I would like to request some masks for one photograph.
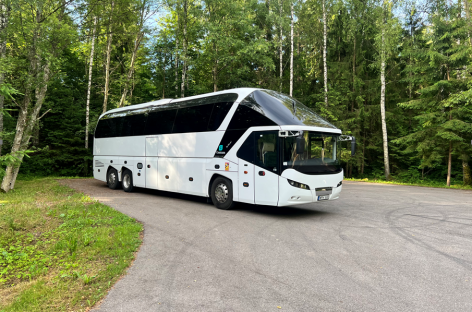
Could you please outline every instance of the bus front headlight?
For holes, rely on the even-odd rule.
[[[292,186],[303,189],[310,190],[309,186],[305,184],[294,181],[287,179],[288,183]]]

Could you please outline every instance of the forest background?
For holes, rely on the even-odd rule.
[[[292,95],[348,134],[357,137],[357,154],[351,157],[347,148],[341,159],[346,177],[373,178],[415,183],[437,183],[445,185],[471,185],[469,164],[472,148],[472,39],[471,0],[442,1],[340,0],[170,0],[162,2],[155,0],[0,0],[0,140],[0,175],[4,192],[13,189],[17,176],[91,176],[93,135],[99,115],[110,109],[166,98],[175,98],[240,87],[254,87],[272,89]]]

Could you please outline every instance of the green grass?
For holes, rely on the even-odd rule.
[[[83,194],[61,185],[53,179],[44,178],[25,181],[17,181],[14,190],[6,194],[0,192],[0,311],[86,311],[104,296],[109,289],[124,272],[134,258],[135,254],[141,243],[142,224],[94,200]]]
[[[467,186],[459,184],[452,185],[449,187],[445,184],[441,182],[433,181],[423,181],[419,180],[418,182],[411,183],[413,182],[404,182],[398,181],[392,180],[394,181],[389,181],[378,179],[372,179],[366,178],[362,179],[352,178],[346,178],[343,180],[350,181],[362,182],[377,183],[388,184],[401,185],[414,186],[429,187],[440,188],[457,189],[472,190],[472,186]]]

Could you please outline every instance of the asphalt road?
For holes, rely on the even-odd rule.
[[[132,193],[109,190],[103,182],[88,179],[64,181],[69,185],[144,223],[144,242],[129,273],[117,283],[97,309],[101,311],[383,311],[472,311],[472,192],[467,191],[346,182],[339,200],[285,208],[263,207],[246,205],[230,211],[218,210],[201,198],[140,189]]]

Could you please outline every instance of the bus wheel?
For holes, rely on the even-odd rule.
[[[230,209],[234,206],[232,185],[231,181],[227,179],[222,177],[217,177],[213,182],[211,188],[211,198],[213,203],[217,208],[226,210]]]
[[[126,169],[123,174],[122,181],[123,190],[126,192],[132,192],[134,187],[133,186],[132,172],[130,170]]]
[[[116,170],[117,169],[111,168],[108,170],[107,177],[107,184],[110,189],[114,189],[113,190],[118,188],[120,183],[118,179],[118,174]]]

